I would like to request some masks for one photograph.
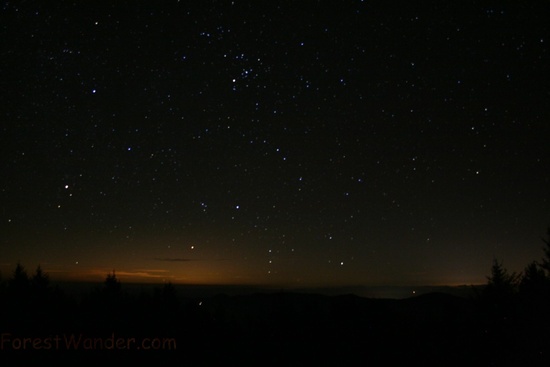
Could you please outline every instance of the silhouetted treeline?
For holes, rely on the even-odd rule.
[[[57,287],[51,287],[48,275],[44,273],[39,265],[32,276],[28,275],[27,271],[22,265],[18,263],[11,277],[0,284],[1,316],[0,330],[18,330],[22,332],[49,330],[55,329],[58,325],[58,321],[63,319],[62,315],[75,307],[69,298],[65,297],[64,293]]]
[[[43,336],[62,334],[102,337],[114,335],[132,338],[173,338],[177,343],[177,349],[147,352],[102,350],[55,353],[51,351],[0,351],[0,358],[36,356],[42,361],[55,359],[69,354],[75,362],[112,359],[143,364],[148,357],[156,363],[178,360],[184,366],[248,365],[293,366],[356,365],[383,366],[400,364],[437,365],[546,365],[549,359],[550,331],[550,228],[542,259],[529,263],[520,274],[510,273],[498,260],[494,259],[485,287],[470,299],[442,293],[434,293],[401,300],[364,298],[353,295],[333,296],[279,292],[231,296],[221,294],[205,298],[185,297],[170,283],[155,287],[152,291],[126,292],[114,271],[106,275],[105,281],[79,299],[51,284],[48,276],[39,266],[31,276],[20,263],[7,279],[0,280],[1,333],[9,333],[10,337]]]
[[[496,363],[505,364],[510,361],[509,355],[523,356],[523,363],[542,363],[549,364],[550,358],[550,227],[547,233],[548,238],[544,239],[543,258],[539,261],[533,261],[526,265],[522,273],[510,273],[498,260],[494,259],[490,274],[487,278],[487,284],[476,300],[476,315],[482,332],[481,339],[487,347],[484,351]]]

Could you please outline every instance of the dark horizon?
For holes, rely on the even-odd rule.
[[[350,288],[278,290],[252,287],[171,285],[120,283],[114,271],[107,275],[103,283],[55,283],[39,268],[31,277],[20,264],[14,271],[12,277],[0,283],[0,361],[16,360],[23,363],[70,360],[77,363],[120,359],[126,362],[143,364],[149,357],[157,364],[176,360],[191,365],[289,365],[356,365],[358,360],[367,360],[374,366],[420,361],[426,366],[485,364],[490,365],[527,364],[538,365],[547,360],[550,293],[550,227],[542,262],[532,262],[519,277],[509,272],[495,259],[484,287],[420,287],[413,289],[385,287],[363,288],[358,291]],[[372,292],[361,296],[360,291]],[[74,286],[66,293],[67,286]]]
[[[223,294],[232,296],[265,293],[269,294],[284,292],[310,294],[316,294],[328,296],[353,295],[365,298],[394,299],[403,299],[433,293],[445,293],[461,297],[467,297],[474,296],[475,289],[479,290],[486,286],[487,283],[447,285],[443,284],[433,285],[428,284],[418,285],[341,285],[337,286],[315,285],[303,286],[278,284],[213,284],[158,282],[141,282],[137,281],[125,282],[119,279],[122,291],[134,295],[142,291],[151,292],[169,284],[173,285],[180,297],[210,297]],[[92,291],[99,289],[104,286],[105,280],[61,280],[49,277],[51,285],[72,296],[80,296],[87,295]]]

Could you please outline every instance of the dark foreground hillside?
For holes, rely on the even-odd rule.
[[[47,364],[53,362],[59,365],[91,365],[120,363],[138,365],[217,366],[380,366],[407,364],[440,366],[459,365],[528,365],[547,361],[549,341],[544,313],[513,300],[494,302],[481,299],[467,299],[441,293],[434,293],[402,300],[360,298],[352,295],[338,296],[292,293],[257,294],[195,298],[178,297],[170,284],[153,292],[130,296],[120,289],[120,283],[107,284],[78,301],[55,289],[14,292],[7,288],[2,291],[0,331],[2,335],[0,361],[16,365]]]

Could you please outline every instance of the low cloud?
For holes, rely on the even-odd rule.
[[[144,271],[117,271],[115,275],[124,277],[141,278],[173,278],[173,276],[167,276],[164,274],[160,274],[152,273]]]

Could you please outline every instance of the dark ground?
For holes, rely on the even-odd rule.
[[[58,290],[50,289],[45,293],[29,292],[16,294],[3,290],[0,329],[2,336],[1,361],[16,365],[44,364],[52,362],[63,365],[97,365],[101,363],[131,363],[135,365],[222,366],[385,366],[408,364],[428,366],[473,365],[495,366],[506,365],[534,365],[548,362],[548,317],[534,304],[511,299],[495,302],[473,297],[466,298],[444,293],[430,293],[406,299],[373,299],[351,295],[331,296],[307,293],[276,292],[235,295],[214,295],[206,297],[181,297],[171,285],[153,291],[129,294],[118,288],[98,287],[78,300]],[[86,350],[83,340],[78,348],[67,348],[64,338],[81,336],[89,342],[97,339],[95,347]],[[144,350],[141,341],[151,343],[159,350]],[[120,339],[122,348],[111,348],[110,341]]]

